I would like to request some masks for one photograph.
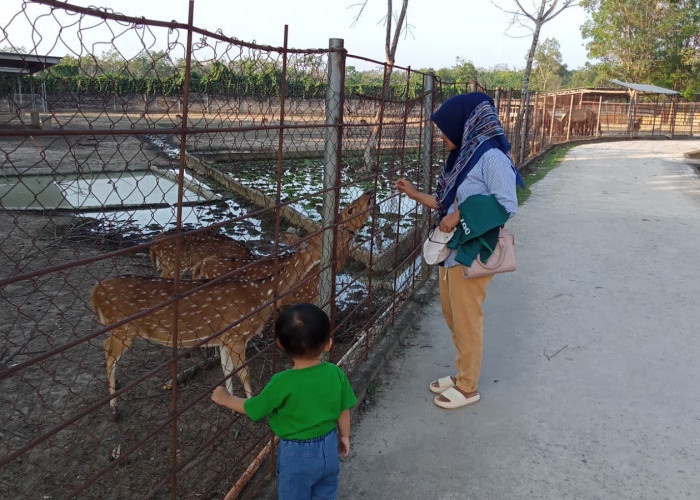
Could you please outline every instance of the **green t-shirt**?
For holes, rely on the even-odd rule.
[[[269,415],[269,424],[272,430],[277,436],[287,439],[308,439],[324,435],[335,427],[341,411],[349,408],[356,403],[357,399],[344,372],[337,365],[322,361],[320,364],[300,369],[288,369],[273,375],[260,394],[246,400],[243,405],[247,414],[254,421]]]

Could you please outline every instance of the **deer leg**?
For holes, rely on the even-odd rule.
[[[125,350],[133,343],[133,337],[120,338],[116,336],[113,330],[103,343],[105,354],[106,364],[110,396],[116,392],[116,364]],[[109,404],[115,414],[116,412],[116,398],[112,397]]]
[[[220,349],[221,362],[224,375],[228,377],[226,380],[226,386],[229,392],[233,394],[233,384],[232,380],[229,376],[236,368],[236,364],[231,355],[235,355],[239,367],[245,363],[245,355],[239,353],[233,352],[230,346],[223,344]],[[237,374],[244,388],[247,397],[252,397],[252,390],[249,381],[249,372],[247,367],[243,366],[238,370]]]

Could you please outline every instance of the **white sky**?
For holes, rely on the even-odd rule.
[[[348,53],[384,62],[385,29],[383,23],[387,2],[383,0],[368,0],[364,13],[356,25],[351,26],[361,0],[195,0],[194,25],[212,31],[220,29],[226,35],[246,41],[282,47],[285,23],[289,26],[289,47],[302,49],[327,48],[330,38],[343,38]],[[505,35],[511,18],[493,5],[490,0],[409,0],[408,19],[412,33],[400,39],[396,59],[398,65],[417,69],[429,67],[436,69],[453,66],[457,57],[472,61],[478,67],[489,68],[498,64],[518,69],[524,67],[526,54],[531,42],[529,32],[511,30],[510,35],[527,34],[523,39]],[[570,69],[581,68],[588,59],[579,28],[585,20],[585,14],[581,8],[574,6],[543,26],[539,39],[556,38],[560,44],[563,62]],[[190,0],[68,0],[80,6],[97,5],[131,16],[142,16],[154,20],[186,22]],[[29,38],[27,29],[8,30],[8,37],[14,46],[34,47],[36,43]],[[21,10],[22,0],[2,0],[3,14],[0,18],[0,27],[7,27],[8,17]],[[362,69],[373,69],[374,65],[351,59],[347,64]],[[513,0],[499,0],[499,5],[510,7]],[[29,6],[46,13],[49,9],[45,6]],[[0,30],[0,47],[7,44]],[[9,26],[20,26],[20,22],[12,21]],[[49,55],[66,55],[59,50]],[[394,6],[400,5],[400,0],[393,0]],[[48,38],[52,35],[41,33]]]

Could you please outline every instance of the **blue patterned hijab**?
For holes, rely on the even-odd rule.
[[[438,221],[447,214],[448,209],[455,199],[457,188],[485,152],[492,148],[498,148],[510,158],[510,144],[505,135],[492,99],[487,94],[480,92],[471,92],[453,96],[444,101],[440,108],[431,115],[431,119],[443,133],[457,148],[449,153],[436,190],[436,198],[438,210]],[[511,158],[511,166],[515,172],[517,184],[524,188],[524,183]]]

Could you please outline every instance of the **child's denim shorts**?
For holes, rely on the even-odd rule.
[[[336,428],[322,436],[305,440],[284,439],[280,438],[277,450],[277,462],[278,496],[279,500],[332,500],[336,500],[340,463],[337,436]]]

